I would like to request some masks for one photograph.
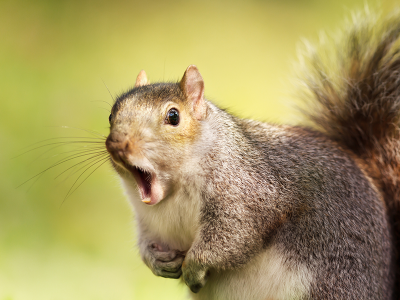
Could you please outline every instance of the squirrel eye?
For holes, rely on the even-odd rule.
[[[180,120],[179,115],[179,113],[177,109],[173,108],[169,110],[166,117],[166,123],[174,126],[178,125]]]
[[[111,113],[109,116],[109,123],[111,123],[112,115]]]

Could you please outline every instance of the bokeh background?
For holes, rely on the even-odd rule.
[[[44,1],[0,0],[0,300],[49,299],[185,299],[186,288],[177,281],[155,277],[140,260],[135,244],[134,216],[119,186],[119,181],[108,164],[103,165],[70,196],[64,199],[80,173],[54,178],[74,164],[69,161],[43,173],[39,173],[61,158],[63,152],[76,150],[76,145],[52,144],[63,140],[43,140],[60,137],[95,137],[83,129],[107,135],[109,110],[115,96],[133,86],[136,76],[141,69],[145,69],[151,81],[178,81],[189,64],[196,64],[204,77],[207,97],[240,116],[275,122],[293,122],[290,112],[292,62],[296,60],[296,49],[302,37],[317,41],[320,30],[334,31],[352,11],[364,8],[365,0],[253,0],[121,1]],[[381,9],[388,12],[395,4],[394,0],[381,3],[369,2],[370,10]],[[41,175],[17,187],[36,174]]]

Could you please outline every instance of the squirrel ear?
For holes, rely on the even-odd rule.
[[[136,80],[135,87],[137,87],[144,86],[150,84],[150,83],[147,78],[146,72],[143,70],[141,70],[138,75]]]
[[[197,119],[200,120],[204,119],[206,115],[206,107],[204,99],[204,82],[202,77],[199,71],[195,65],[190,65],[186,70],[180,82],[180,88],[184,93],[187,99],[191,102],[193,109],[194,114]]]

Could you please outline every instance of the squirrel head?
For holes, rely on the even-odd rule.
[[[192,146],[201,133],[201,124],[207,116],[207,104],[204,98],[204,81],[196,66],[191,65],[186,70],[180,82],[176,83],[160,83],[150,84],[145,71],[141,71],[137,77],[135,87],[131,90],[117,98],[110,115],[110,133],[106,141],[106,146],[115,169],[124,180],[133,184],[137,184],[141,200],[146,204],[153,205],[164,199],[174,191],[174,184],[182,173],[183,164],[193,156]]]

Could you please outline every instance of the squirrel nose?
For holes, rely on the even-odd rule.
[[[106,148],[114,160],[119,161],[123,160],[122,161],[126,160],[126,156],[131,152],[131,143],[129,139],[127,134],[115,131],[114,131],[109,134],[109,135],[106,140]]]

